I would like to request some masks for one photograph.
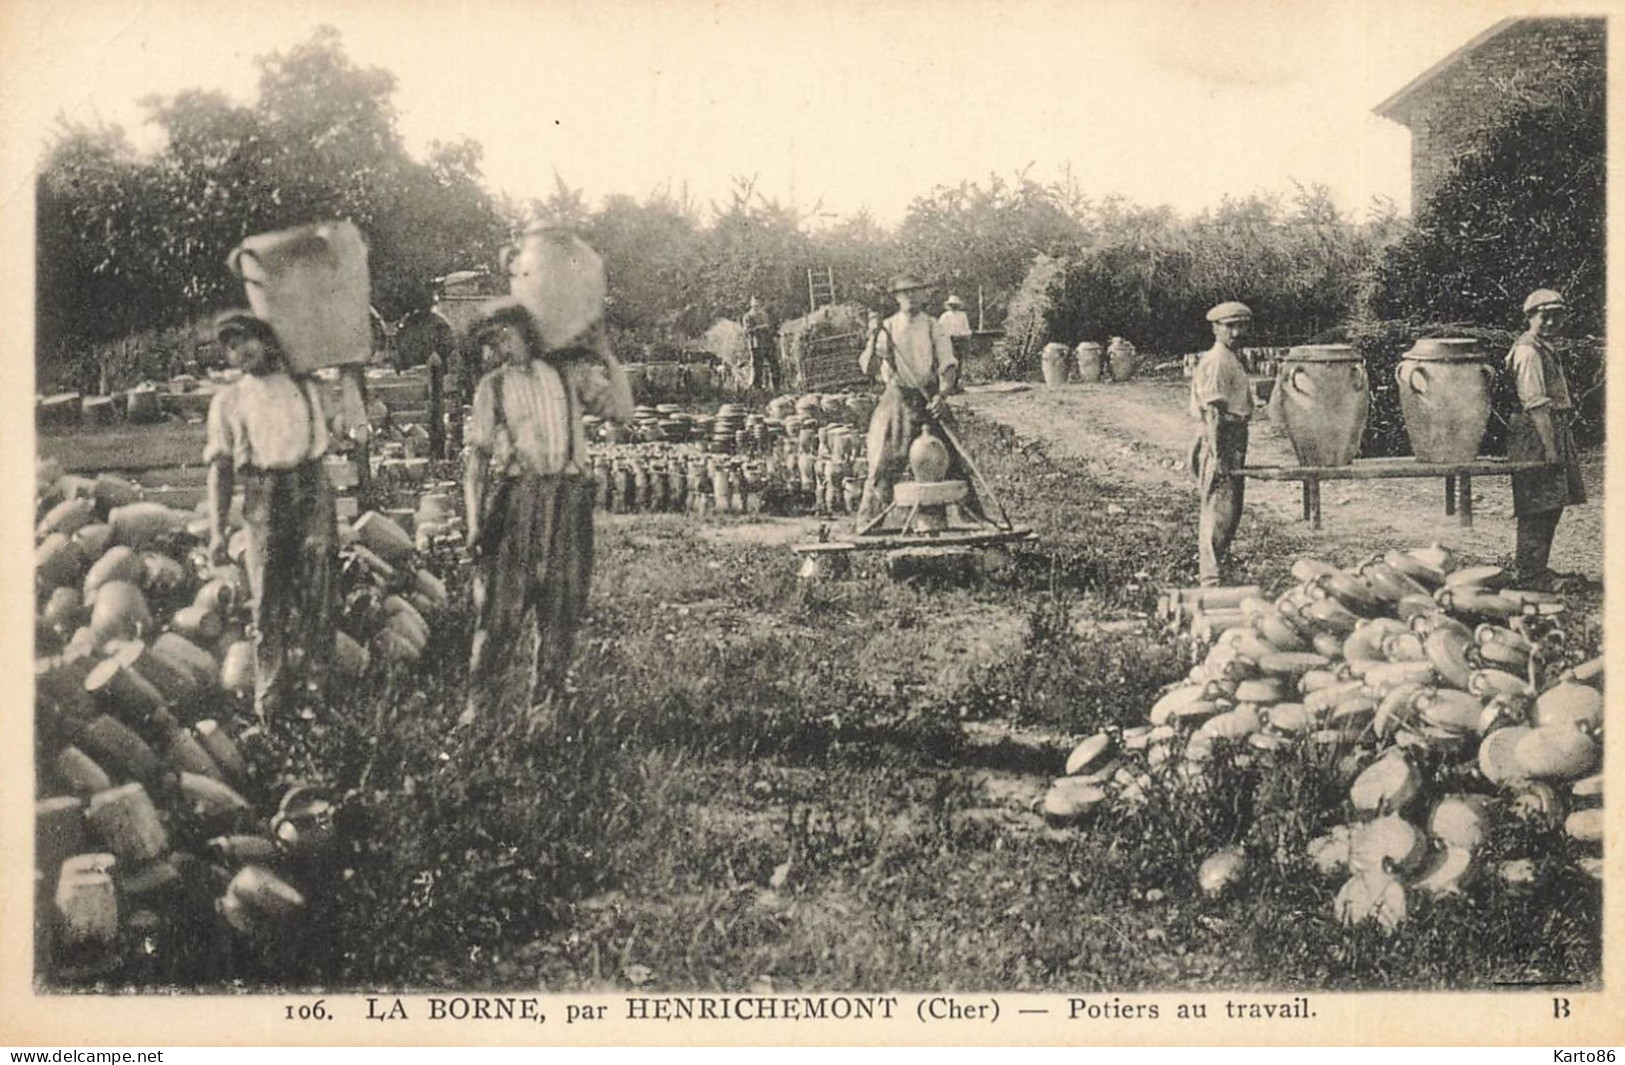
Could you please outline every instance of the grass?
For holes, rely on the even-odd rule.
[[[1547,854],[1541,891],[1521,894],[1484,879],[1466,899],[1418,905],[1403,935],[1337,926],[1330,905],[1337,886],[1306,869],[1302,845],[1350,815],[1338,766],[1293,750],[1250,766],[1223,748],[1196,779],[1154,771],[1143,806],[1114,808],[1080,827],[1053,829],[1023,804],[1061,770],[1038,755],[990,763],[963,726],[976,719],[1076,735],[1139,723],[1159,687],[1185,673],[1186,660],[1148,616],[1158,589],[1193,584],[1194,506],[1177,490],[1093,481],[996,427],[970,419],[965,434],[1006,505],[1043,537],[965,587],[889,582],[861,558],[850,577],[804,584],[787,549],[704,535],[692,518],[655,515],[601,520],[592,616],[555,725],[523,705],[460,732],[450,727],[461,702],[468,619],[457,606],[436,620],[431,654],[408,673],[379,673],[337,703],[330,718],[279,727],[261,753],[266,796],[293,780],[319,780],[340,795],[345,847],[306,874],[313,903],[297,957],[274,963],[248,952],[198,972],[320,987],[716,990],[1041,990],[1467,988],[1518,980],[1597,980],[1600,961],[1600,892],[1563,863],[1567,845],[1554,831],[1509,824],[1491,841],[1491,855]],[[1211,900],[1196,889],[1196,868],[1219,846],[1244,849],[1253,869],[1242,892]],[[1290,559],[1267,528],[1248,525],[1239,552],[1266,587],[1281,585]],[[460,603],[464,574],[449,555],[436,560]]]

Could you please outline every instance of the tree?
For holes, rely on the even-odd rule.
[[[1477,136],[1478,149],[1466,155],[1418,211],[1414,227],[1387,249],[1370,290],[1369,310],[1376,318],[1506,325],[1516,321],[1523,296],[1539,286],[1560,289],[1569,301],[1573,326],[1600,335],[1605,320],[1606,76],[1600,64],[1555,65],[1527,70],[1501,89],[1502,105],[1483,118]]]

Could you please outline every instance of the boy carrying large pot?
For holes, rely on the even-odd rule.
[[[1549,590],[1559,577],[1549,569],[1549,558],[1557,526],[1565,506],[1587,502],[1572,429],[1574,406],[1564,366],[1552,341],[1564,321],[1565,305],[1560,293],[1542,288],[1530,294],[1522,305],[1528,328],[1513,344],[1506,358],[1506,368],[1514,383],[1521,409],[1509,422],[1508,459],[1548,463],[1547,468],[1514,473],[1511,478],[1517,527],[1516,566],[1520,587]]]
[[[303,680],[323,683],[333,643],[333,578],[337,553],[336,513],[331,486],[322,461],[329,447],[329,433],[316,383],[309,375],[293,375],[272,326],[247,310],[225,312],[216,319],[216,334],[231,364],[243,370],[243,377],[215,393],[208,413],[205,451],[212,559],[217,565],[226,562],[232,495],[237,482],[243,483],[246,547],[243,558],[253,599],[252,618],[256,655],[255,708],[266,722],[298,693]],[[294,649],[303,652],[304,671],[288,667]]]
[[[534,621],[534,643],[529,649],[529,705],[561,683],[587,601],[592,569],[594,488],[582,419],[584,412],[617,421],[630,421],[634,403],[625,371],[611,353],[601,319],[564,347],[547,349],[532,313],[517,298],[505,297],[489,302],[470,332],[492,365],[477,384],[466,434],[465,496],[470,550],[475,564],[474,601],[477,616],[471,651],[467,705],[460,720],[464,725],[497,706],[512,667],[522,661],[520,644]]]

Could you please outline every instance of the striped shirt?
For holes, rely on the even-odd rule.
[[[236,469],[288,470],[326,455],[329,444],[329,435],[316,382],[308,377],[297,379],[282,371],[263,375],[244,374],[239,380],[217,391],[211,402],[207,421],[204,460],[207,464],[229,456]]]
[[[493,467],[502,473],[552,475],[578,471],[587,454],[582,411],[614,418],[607,375],[601,366],[577,361],[558,367],[538,358],[524,366],[504,365],[483,376],[476,389],[471,421],[466,431],[469,445],[490,455]],[[501,375],[501,418],[497,417],[495,380]]]

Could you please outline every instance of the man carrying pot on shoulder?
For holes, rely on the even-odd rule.
[[[306,676],[318,686],[323,683],[333,644],[334,575],[337,555],[336,513],[331,485],[322,461],[329,448],[329,432],[315,379],[291,373],[272,326],[246,310],[226,311],[216,319],[216,333],[230,364],[243,370],[242,378],[215,393],[208,412],[205,451],[212,562],[226,562],[230,511],[235,484],[243,485],[247,541],[243,559],[253,599],[252,620],[256,654],[255,708],[265,722],[296,696]],[[306,670],[296,672],[287,665],[294,649],[302,651]]]
[[[1506,358],[1506,369],[1516,389],[1520,410],[1509,422],[1508,460],[1546,462],[1547,468],[1513,473],[1512,478],[1514,512],[1517,519],[1516,568],[1520,587],[1549,591],[1555,581],[1565,579],[1549,570],[1549,558],[1557,527],[1565,506],[1587,502],[1572,429],[1574,406],[1562,361],[1552,342],[1564,323],[1565,305],[1560,293],[1543,288],[1529,295],[1522,306],[1528,328],[1514,343]]]
[[[1203,424],[1191,450],[1189,467],[1199,484],[1200,502],[1198,541],[1199,578],[1202,586],[1221,585],[1230,550],[1241,517],[1245,480],[1232,474],[1245,464],[1253,394],[1240,355],[1241,343],[1251,327],[1252,313],[1245,304],[1231,301],[1214,306],[1206,315],[1215,339],[1213,346],[1199,357],[1191,377],[1190,413]]]
[[[517,299],[507,296],[488,302],[470,332],[493,367],[478,382],[466,434],[465,496],[470,551],[473,556],[476,623],[471,650],[467,704],[459,722],[465,725],[494,708],[507,688],[509,671],[529,652],[529,705],[562,682],[586,605],[592,570],[595,486],[588,462],[583,413],[623,422],[632,419],[633,399],[625,371],[611,353],[601,319],[565,349],[546,350],[531,312]]]

